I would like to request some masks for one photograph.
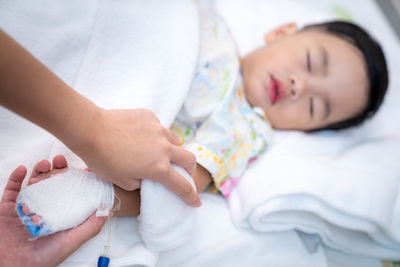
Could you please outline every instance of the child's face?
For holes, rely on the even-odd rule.
[[[324,127],[332,123],[350,118],[361,112],[367,104],[368,90],[368,82],[365,64],[361,52],[351,44],[337,36],[316,30],[307,30],[276,38],[266,46],[252,52],[245,57],[242,62],[244,86],[249,103],[253,106],[258,106],[264,110],[273,127],[280,129],[310,130]]]

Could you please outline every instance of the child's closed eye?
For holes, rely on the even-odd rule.
[[[312,68],[311,59],[310,52],[311,51],[307,50],[306,55],[307,64],[307,68],[308,72],[312,73],[310,72],[312,72]]]
[[[312,120],[314,116],[314,99],[315,98],[311,97],[309,99],[309,113]]]

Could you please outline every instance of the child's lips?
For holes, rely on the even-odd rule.
[[[272,104],[274,104],[280,100],[284,98],[285,92],[285,90],[283,84],[272,75],[270,75],[269,90],[269,97]]]

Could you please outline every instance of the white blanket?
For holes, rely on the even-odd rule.
[[[262,44],[262,37],[265,32],[275,26],[292,21],[298,22],[302,25],[341,17],[353,20],[368,29],[382,43],[389,64],[390,78],[390,87],[383,106],[375,118],[358,128],[339,132],[326,132],[312,135],[296,132],[277,132],[275,143],[245,174],[230,199],[230,206],[234,220],[238,225],[264,232],[272,232],[291,229],[299,229],[307,233],[318,233],[325,245],[350,253],[389,259],[400,259],[400,166],[398,162],[400,158],[400,125],[397,118],[400,113],[400,82],[397,73],[400,68],[400,46],[375,3],[371,1],[345,1],[337,0],[323,1],[305,0],[300,2],[291,0],[273,1],[264,0],[236,1],[220,0],[218,7],[228,22],[243,54]],[[236,20],[239,15],[242,19]]]
[[[118,2],[97,0],[83,1],[17,1],[0,1],[0,27],[14,38],[72,87],[103,108],[135,108],[139,107],[151,109],[166,128],[172,123],[186,96],[196,65],[199,46],[199,32],[197,8],[192,2],[177,0],[165,2],[156,0],[140,1],[123,0]],[[0,109],[0,147],[1,193],[11,170],[23,162],[31,169],[33,164],[44,158],[49,159],[60,153],[66,155],[70,165],[79,168],[84,167],[84,163],[63,145],[44,131],[4,109]],[[154,266],[157,255],[145,249],[137,235],[132,234],[130,240],[114,243],[112,256],[118,255],[121,261]],[[92,239],[91,244],[99,250],[103,247],[104,241],[100,239]],[[127,235],[123,230],[113,229],[113,237]],[[136,231],[135,223],[130,222],[130,228]],[[98,252],[93,249],[94,256],[90,259],[95,260]],[[87,262],[87,256],[81,262]],[[128,254],[128,260],[123,254]]]
[[[0,26],[58,75],[68,84],[103,108],[131,108],[142,107],[151,109],[166,127],[172,123],[186,95],[193,74],[198,52],[198,27],[197,10],[191,2],[177,0],[167,4],[162,1],[119,1],[117,5],[110,1],[94,0],[69,2],[59,1],[20,1],[6,0],[0,2]],[[14,166],[16,162],[14,155],[18,155],[17,163],[26,160],[22,154],[38,154],[37,150],[46,150],[39,157],[49,156],[49,147],[38,148],[42,143],[47,144],[51,137],[42,130],[1,107],[0,113],[1,163],[11,161]]]

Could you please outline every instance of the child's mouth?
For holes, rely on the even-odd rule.
[[[276,104],[275,103],[283,98],[285,94],[285,92],[283,84],[279,81],[272,75],[270,75],[269,92],[269,97],[272,104]]]

